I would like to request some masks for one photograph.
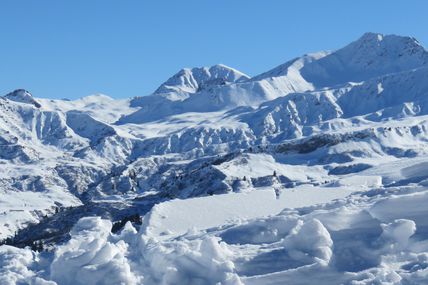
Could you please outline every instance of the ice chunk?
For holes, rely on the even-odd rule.
[[[127,253],[127,245],[122,241],[115,243],[111,242],[111,236],[110,232],[112,225],[111,221],[103,220],[99,217],[89,217],[87,218],[82,218],[75,226],[71,232],[72,238],[65,244],[57,249],[54,260],[51,265],[51,278],[61,284],[67,285],[88,284],[137,284],[137,279],[131,271],[129,263],[125,256]]]
[[[300,221],[297,225],[285,239],[284,241],[284,245],[291,257],[304,262],[318,262],[324,264],[328,264],[332,256],[332,250],[333,242],[328,231],[320,221],[316,219],[313,219],[305,222]]]
[[[398,219],[391,223],[381,225],[383,230],[381,238],[391,243],[390,246],[399,249],[403,249],[407,247],[410,238],[416,231],[416,224],[414,221],[406,219]]]

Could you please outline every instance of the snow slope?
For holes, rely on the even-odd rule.
[[[360,82],[368,79],[402,71],[418,68],[428,63],[428,53],[415,38],[404,37],[393,35],[384,35],[373,33],[366,33],[361,38],[345,47],[334,52],[316,61],[304,66],[301,70],[302,76],[318,88],[332,86],[349,82]]]
[[[144,225],[146,234],[154,237],[163,236],[180,235],[184,234],[190,230],[200,231],[235,223],[241,220],[243,221],[260,217],[275,215],[285,208],[295,208],[314,205],[313,204],[330,202],[331,200],[344,197],[356,190],[350,187],[347,189],[328,189],[309,186],[300,186],[291,190],[283,191],[277,198],[273,188],[264,188],[253,191],[247,188],[248,192],[236,193],[208,197],[194,198],[182,200],[173,200],[156,205],[146,217],[146,221]],[[196,217],[195,212],[199,214]]]

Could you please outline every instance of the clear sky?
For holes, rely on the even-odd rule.
[[[250,75],[256,75],[301,54],[315,51],[336,49],[356,39],[367,31],[415,36],[426,47],[428,47],[428,1],[422,0],[257,0],[92,0],[0,0],[0,95],[18,88],[26,88],[37,97],[73,99],[96,93],[101,93],[118,98],[149,94],[160,84],[183,67],[204,66],[223,63]]]

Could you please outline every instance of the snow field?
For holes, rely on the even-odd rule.
[[[218,195],[218,202],[203,198],[170,201],[153,208],[139,232],[128,223],[119,234],[111,234],[111,222],[95,217],[82,218],[71,231],[71,239],[48,256],[25,249],[17,249],[6,246],[1,246],[2,284],[12,284],[20,280],[38,280],[36,284],[129,284],[279,284],[286,282],[293,284],[352,284],[399,284],[403,283],[418,284],[428,276],[428,234],[426,220],[428,189],[421,187],[412,192],[396,190],[390,193],[356,192],[333,201],[322,201],[324,194],[332,188],[318,189],[321,204],[314,201],[296,208],[287,208],[277,214],[269,215],[259,214],[233,221],[224,214],[220,219],[221,208],[214,210],[209,205],[226,201],[226,197],[238,208],[245,208],[246,200],[234,199],[250,193]],[[181,216],[186,210],[190,219],[191,206],[208,209],[203,216],[207,224],[194,227],[173,216],[161,218],[160,213]],[[177,223],[176,232],[165,233],[164,228],[170,226],[168,219]],[[263,203],[257,195],[250,195],[248,199]],[[195,223],[203,223],[197,217],[194,213]],[[249,193],[270,192],[266,189]],[[218,219],[217,225],[211,221]],[[270,193],[274,202],[274,194]]]

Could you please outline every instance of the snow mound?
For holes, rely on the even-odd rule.
[[[409,242],[410,237],[415,234],[416,230],[416,224],[414,221],[405,219],[398,219],[391,223],[386,224],[382,224],[383,233],[381,238],[385,240],[390,242],[389,246],[394,247],[398,249],[405,249]]]
[[[0,246],[0,284],[5,285],[25,284],[44,285],[56,285],[56,283],[51,281],[47,281],[42,278],[37,276],[36,272],[32,271],[33,267],[38,261],[37,254],[28,249],[21,249],[9,246]]]
[[[112,222],[98,218],[83,218],[77,223],[71,232],[72,237],[70,241],[58,248],[56,252],[50,268],[52,280],[56,281],[60,284],[80,284],[84,285],[91,284],[138,284],[138,279],[131,271],[129,263],[125,256],[128,249],[126,243],[122,241],[114,242],[111,238],[111,234]]]
[[[166,243],[161,246],[153,240],[147,240],[143,239],[142,255],[149,266],[150,274],[146,276],[148,284],[163,284],[167,285],[178,284],[188,284],[192,285],[203,284],[214,284],[237,285],[243,284],[234,272],[234,264],[230,261],[231,253],[228,249],[226,244],[222,242],[217,238],[210,237],[205,239],[192,241],[180,241],[172,243]]]
[[[307,221],[308,222],[299,221],[297,225],[285,239],[283,243],[289,254],[292,258],[304,263],[310,264],[314,262],[320,262],[326,265],[328,264],[332,256],[332,250],[333,242],[328,231],[319,220],[315,219]]]

